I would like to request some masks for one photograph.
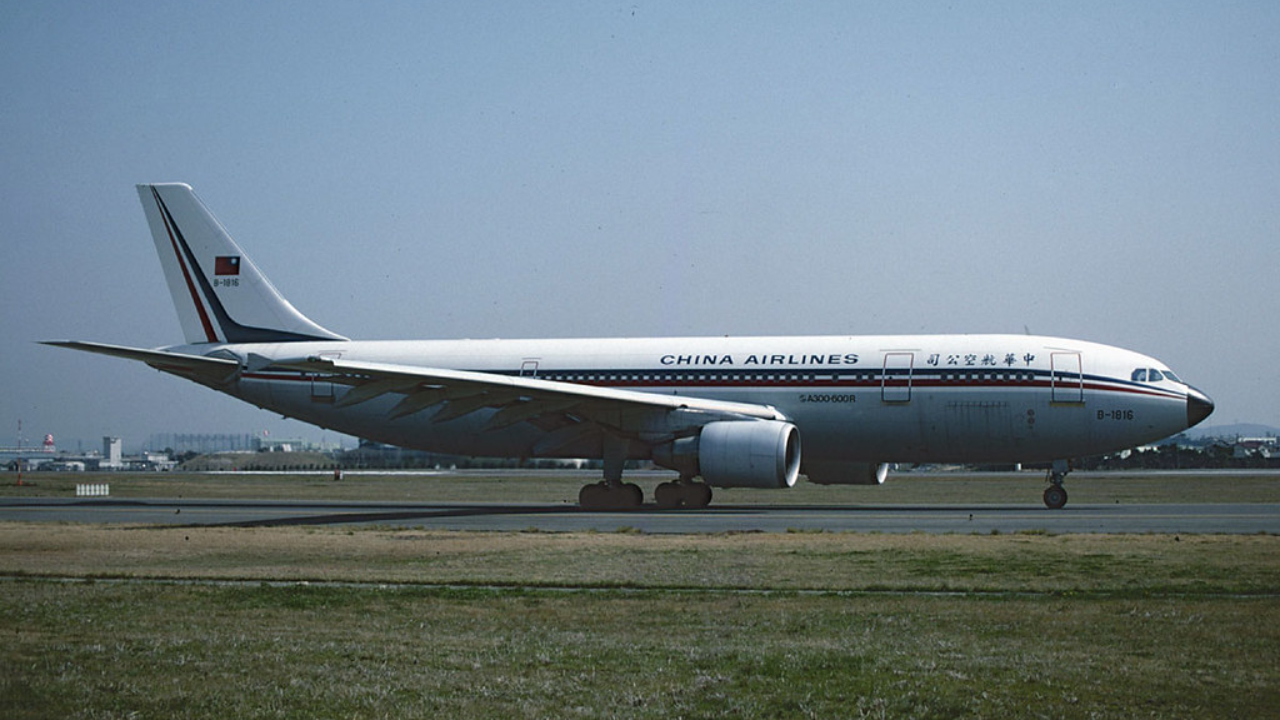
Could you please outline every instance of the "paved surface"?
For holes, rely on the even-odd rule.
[[[1280,533],[1280,504],[1168,504],[1102,505],[1072,504],[1058,511],[1038,505],[943,505],[773,506],[717,505],[701,510],[660,510],[651,505],[631,512],[586,512],[570,505],[474,503],[402,503],[306,502],[239,500],[0,498],[0,521],[107,523],[136,523],[152,525],[290,526],[364,524],[458,530],[567,532],[593,530],[604,532],[631,529],[652,533],[686,533],[824,531],[971,533],[1045,531],[1056,534],[1079,533]]]

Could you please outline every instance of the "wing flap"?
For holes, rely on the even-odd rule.
[[[400,377],[388,377],[353,386],[334,407],[349,407],[389,393],[404,393],[417,386],[417,381]]]
[[[487,429],[498,430],[506,428],[527,420],[531,420],[545,415],[561,413],[569,410],[581,402],[575,398],[562,398],[558,400],[551,399],[538,401],[530,400],[510,404],[498,411],[486,424]]]
[[[420,389],[405,396],[389,413],[389,419],[395,419],[411,415],[446,401],[446,393],[443,388],[432,387]]]

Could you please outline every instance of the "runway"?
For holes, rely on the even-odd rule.
[[[964,533],[984,534],[1041,531],[1056,534],[1089,533],[1280,534],[1280,504],[1266,503],[1069,505],[1058,511],[1031,504],[839,505],[717,505],[701,510],[659,510],[655,505],[628,512],[585,512],[569,504],[304,502],[249,500],[0,498],[0,521],[238,527],[273,526],[368,525],[474,531],[605,532],[632,531],[651,533],[805,532]]]

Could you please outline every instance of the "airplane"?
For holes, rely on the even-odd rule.
[[[386,444],[449,454],[519,458],[601,458],[603,479],[583,486],[577,499],[584,510],[623,510],[643,505],[643,490],[622,478],[626,460],[646,461],[675,472],[678,478],[658,484],[652,497],[660,508],[703,508],[711,502],[712,488],[790,488],[801,474],[818,484],[878,485],[885,481],[892,463],[1051,463],[1042,500],[1049,509],[1064,507],[1069,458],[1114,452],[1171,436],[1201,422],[1214,411],[1214,402],[1152,357],[1104,344],[1054,337],[1006,334],[379,341],[350,340],[313,322],[286,300],[186,183],[136,186],[184,334],[184,343],[151,349],[78,341],[49,341],[45,344],[136,360],[288,417]]]

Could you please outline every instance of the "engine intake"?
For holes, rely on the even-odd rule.
[[[793,424],[774,420],[746,420],[742,421],[716,421],[703,426],[698,437],[684,438],[655,448],[653,459],[659,465],[677,470],[688,476],[700,475],[709,486],[724,487],[783,488],[794,486],[799,474],[801,451],[799,431]]]

